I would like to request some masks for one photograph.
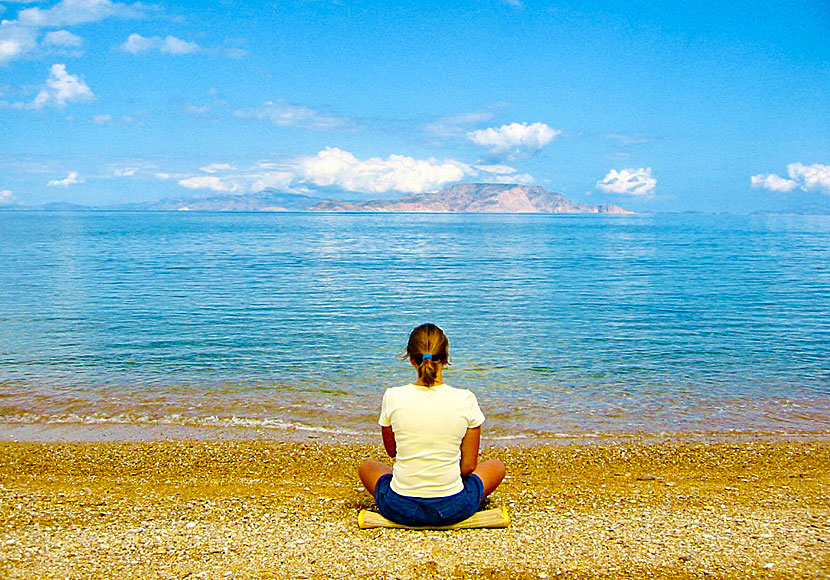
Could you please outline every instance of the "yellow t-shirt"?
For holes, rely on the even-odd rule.
[[[380,426],[391,426],[396,438],[397,454],[393,469],[392,490],[402,495],[413,497],[445,497],[463,491],[460,473],[460,443],[468,428],[479,427],[485,420],[474,394],[468,390],[454,388],[446,384],[428,387],[409,384],[404,386],[388,388],[384,394],[379,422]]]

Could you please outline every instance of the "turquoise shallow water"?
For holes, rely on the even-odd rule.
[[[0,231],[0,425],[93,425],[244,427],[275,431],[297,428],[348,433],[372,432],[383,388],[410,380],[410,368],[398,358],[411,327],[428,320],[442,325],[450,336],[452,363],[446,382],[475,390],[488,417],[488,433],[498,437],[568,434],[830,430],[830,217],[815,216],[718,216],[696,215],[610,216],[427,214],[28,213],[1,212]]]

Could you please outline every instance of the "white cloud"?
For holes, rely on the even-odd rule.
[[[21,26],[15,21],[3,20],[0,24],[0,64],[4,64],[34,50],[37,46],[37,30],[28,27]]]
[[[169,35],[164,38],[158,37],[144,37],[136,33],[132,33],[128,38],[120,47],[124,51],[134,54],[147,51],[158,51],[165,54],[172,54],[177,55],[197,52],[201,49],[198,44],[180,39]]]
[[[491,128],[472,131],[467,133],[467,137],[474,143],[481,146],[488,147],[494,152],[500,152],[523,149],[530,151],[535,151],[544,147],[563,132],[544,123],[537,122],[532,124],[524,123],[513,123]]]
[[[753,188],[763,188],[771,191],[784,192],[789,192],[796,188],[798,184],[792,180],[784,178],[774,174],[759,174],[751,177],[751,184]]]
[[[269,168],[264,168],[261,163],[251,168],[241,169],[226,163],[213,163],[199,169],[200,171],[212,174],[221,172],[221,175],[173,175],[166,173],[157,173],[156,177],[160,179],[169,179],[175,177],[180,185],[192,189],[207,189],[219,192],[229,192],[236,193],[257,192],[269,188],[275,188],[285,191],[293,191],[291,184],[297,179],[297,175],[288,167],[284,164],[268,164]]]
[[[55,64],[51,67],[49,76],[45,82],[46,87],[42,88],[34,100],[26,108],[40,109],[51,104],[61,108],[70,102],[93,100],[94,94],[87,84],[78,77],[67,72],[65,64]]]
[[[212,163],[207,166],[201,167],[200,170],[207,173],[215,173],[219,171],[234,170],[236,168],[229,164],[225,163]]]
[[[532,175],[525,173],[515,173],[513,174],[501,174],[489,176],[486,176],[487,182],[491,183],[512,184],[519,184],[528,185],[533,184],[535,180]]]
[[[199,176],[179,180],[178,183],[182,186],[191,189],[207,189],[219,192],[227,192],[236,191],[236,186],[226,183],[218,177],[212,176]]]
[[[0,190],[0,204],[11,204],[16,202],[16,198],[11,190]]]
[[[18,22],[27,26],[48,27],[59,27],[99,21],[110,17],[131,18],[140,18],[146,13],[145,7],[140,3],[129,5],[108,0],[64,0],[49,8],[41,8],[37,7],[21,10],[18,15]]]
[[[76,171],[71,171],[66,178],[59,180],[52,180],[47,183],[47,186],[52,187],[66,187],[77,184],[84,183],[85,180],[81,177],[80,177]]]
[[[830,193],[830,165],[815,164],[807,166],[800,163],[793,163],[788,165],[788,175],[794,180],[798,181],[802,189],[806,191],[818,191],[826,194]]]
[[[137,168],[129,167],[127,168],[118,168],[113,170],[113,175],[119,177],[130,177],[135,176],[138,170]]]
[[[98,21],[111,17],[130,18],[140,18],[146,14],[148,7],[139,3],[131,5],[103,0],[64,0],[49,8],[32,7],[24,9],[19,12],[16,20],[3,20],[0,24],[0,65],[34,52],[38,47],[37,39],[41,28],[56,28]],[[65,29],[45,34],[42,45],[46,48],[78,48],[80,38]]]
[[[160,49],[162,53],[169,54],[187,54],[199,51],[200,49],[199,45],[193,42],[183,40],[173,36],[166,36]]]
[[[617,170],[611,170],[601,181],[597,182],[596,187],[604,192],[614,194],[621,194],[646,197],[654,194],[657,181],[652,175],[652,169],[649,167],[636,169],[632,168]]]
[[[534,183],[535,179],[529,174],[525,173],[518,173],[516,169],[510,166],[496,164],[498,165],[475,165],[473,167],[483,173],[482,178],[491,183],[506,183],[529,184]]]
[[[175,179],[179,185],[186,188],[238,194],[274,189],[287,192],[308,192],[310,187],[336,187],[344,190],[365,193],[383,193],[387,192],[418,193],[435,190],[447,184],[471,177],[494,183],[534,183],[534,178],[526,173],[518,173],[515,168],[507,165],[483,165],[471,166],[455,160],[418,159],[401,155],[391,155],[386,158],[359,159],[349,152],[338,148],[327,148],[314,155],[297,158],[285,163],[262,158],[248,167],[224,162],[214,162],[199,168],[198,172],[181,173],[153,172],[154,177],[163,180]]]
[[[83,44],[83,39],[79,36],[65,30],[47,32],[42,41],[43,45],[74,48],[81,47]]]
[[[358,160],[352,153],[336,148],[327,148],[314,156],[297,159],[296,171],[299,177],[319,186],[337,186],[349,191],[375,193],[394,191],[406,193],[419,193],[434,190],[448,183],[461,180],[466,175],[473,173],[472,168],[455,160],[438,161],[433,159],[420,160],[400,155],[390,155],[387,159],[371,158],[364,161]]]
[[[797,187],[803,191],[810,192],[814,191],[825,194],[830,194],[830,165],[817,164],[807,165],[800,163],[792,163],[787,166],[788,179],[775,174],[759,174],[751,176],[751,184],[753,188],[761,188],[772,191],[783,192],[793,191]]]
[[[475,168],[488,173],[497,174],[511,174],[516,173],[517,170],[511,166],[505,165],[495,164],[497,165],[474,165]]]
[[[242,118],[254,118],[268,120],[279,126],[294,126],[318,130],[324,130],[349,127],[353,123],[348,119],[320,112],[309,107],[284,101],[276,102],[267,102],[260,106],[234,112],[234,116]]]

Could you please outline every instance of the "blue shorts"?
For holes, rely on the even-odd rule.
[[[448,526],[468,518],[478,511],[483,495],[484,488],[482,480],[474,474],[461,478],[465,489],[451,496],[432,498],[420,498],[400,495],[391,489],[392,474],[385,474],[378,479],[375,492],[375,500],[381,514],[388,519],[400,524],[415,527],[435,527]]]

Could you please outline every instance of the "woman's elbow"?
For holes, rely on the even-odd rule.
[[[461,476],[464,477],[468,476],[473,473],[473,472],[477,466],[475,461],[462,461],[460,466]]]

